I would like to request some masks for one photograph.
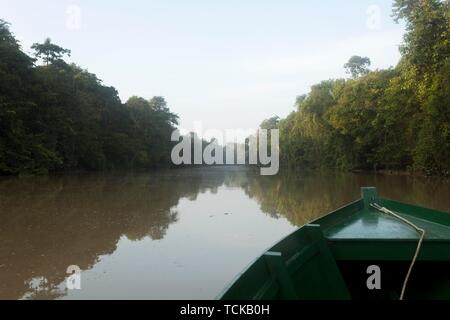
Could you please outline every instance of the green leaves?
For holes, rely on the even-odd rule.
[[[58,60],[61,60],[64,55],[71,56],[71,51],[63,48],[59,46],[52,43],[50,38],[47,38],[44,43],[41,44],[37,43],[33,44],[31,48],[35,51],[35,56],[42,59],[47,66],[51,63],[53,63]]]
[[[400,49],[404,58],[413,65],[415,65],[422,74],[430,72],[434,72],[441,67],[445,60],[450,54],[450,4],[448,0],[441,1],[439,0],[396,0],[394,4],[393,15],[396,21],[403,20],[406,22],[407,32],[404,38],[404,42]]]
[[[73,64],[69,65],[61,59],[71,51],[54,44],[48,39],[42,44],[33,45],[37,57],[43,60],[46,66],[34,66],[34,60],[22,52],[19,45],[9,30],[9,25],[0,19],[0,174],[26,175],[31,174],[45,174],[56,171],[77,169],[96,170],[141,166],[147,167],[168,164],[170,155],[170,136],[179,118],[170,111],[164,98],[156,97],[149,101],[141,98],[133,98],[125,105],[121,103],[118,93],[113,87],[103,86],[100,80],[95,75]]]
[[[368,67],[370,67],[371,63],[370,59],[368,57],[352,56],[349,60],[344,66],[345,69],[348,74],[351,74],[354,79],[367,74],[369,73],[369,71]]]
[[[280,121],[282,161],[300,167],[330,167],[344,169],[389,169],[402,170],[411,169],[428,174],[450,175],[450,8],[449,1],[427,0],[395,0],[393,15],[397,21],[406,20],[407,30],[401,50],[403,56],[396,69],[369,72],[370,59],[357,56],[353,56],[345,66],[354,79],[325,81],[312,87],[311,92],[306,96],[300,96],[297,103],[298,110],[285,119]]]
[[[133,128],[132,135],[135,145],[136,160],[139,166],[148,167],[170,162],[171,141],[170,137],[178,122],[178,116],[170,112],[164,97],[155,97],[148,101],[143,98],[134,96],[129,99],[125,105],[129,111],[133,122]]]

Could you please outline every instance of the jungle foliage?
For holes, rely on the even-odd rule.
[[[156,97],[148,101],[139,97],[132,97],[126,103],[122,103],[116,90],[112,87],[104,86],[97,76],[74,64],[68,64],[63,59],[65,55],[70,55],[70,51],[52,43],[50,39],[41,44],[32,45],[36,57],[30,57],[24,52],[5,21],[0,20],[0,174],[12,175],[23,174],[44,174],[50,172],[79,169],[96,170],[115,168],[150,167],[170,163],[170,136],[179,118],[170,111],[164,98]]]
[[[345,66],[353,78],[327,80],[313,86],[308,95],[300,96],[297,100],[296,106],[297,110],[284,119],[280,120],[277,125],[280,130],[282,160],[291,166],[311,168],[327,167],[348,170],[408,170],[430,174],[439,174],[448,175],[450,171],[450,5],[448,0],[396,0],[394,4],[393,16],[396,21],[404,20],[406,24],[406,33],[400,49],[402,57],[398,65],[393,69],[369,71],[370,58],[354,56]]]

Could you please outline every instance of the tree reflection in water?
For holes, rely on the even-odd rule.
[[[298,175],[283,171],[276,177],[261,177],[256,170],[237,168],[198,168],[127,174],[86,174],[17,179],[9,178],[0,180],[0,299],[56,299],[65,296],[67,292],[59,286],[66,280],[66,270],[69,265],[77,264],[82,270],[89,270],[97,264],[101,256],[111,255],[116,251],[119,240],[124,237],[136,242],[146,238],[156,241],[163,240],[170,226],[180,219],[176,208],[182,198],[195,202],[198,195],[206,192],[217,193],[220,187],[241,191],[248,197],[248,201],[256,201],[264,213],[276,219],[285,218],[293,225],[300,226],[357,198],[360,186],[375,185],[384,196],[449,211],[450,203],[445,190],[448,190],[448,180],[362,175],[317,173]],[[225,203],[216,205],[225,207]]]

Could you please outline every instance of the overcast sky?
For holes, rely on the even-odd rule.
[[[72,1],[50,0],[0,0],[0,17],[12,23],[12,30],[27,53],[32,43],[51,37],[54,42],[73,51],[69,61],[75,62],[101,78],[105,84],[115,86],[124,102],[133,94],[145,97],[164,96],[172,110],[180,116],[182,129],[192,130],[194,121],[202,121],[204,127],[222,130],[255,128],[266,118],[276,115],[283,117],[292,112],[296,96],[307,93],[311,85],[330,78],[346,77],[343,66],[350,56],[356,54],[370,57],[374,68],[385,68],[396,65],[400,57],[398,49],[405,26],[395,24],[391,17],[392,0],[319,0],[313,1],[291,0],[204,0],[118,1],[84,0]]]

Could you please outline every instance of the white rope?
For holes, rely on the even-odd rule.
[[[421,236],[419,241],[417,247],[415,254],[409,268],[408,272],[404,281],[400,298],[400,300],[403,300],[408,282],[414,266],[416,262],[418,257],[425,237],[426,231],[423,229],[414,224],[410,221],[387,209],[377,204],[371,204],[371,206],[379,211],[392,216],[398,219],[407,224],[416,230]]]

